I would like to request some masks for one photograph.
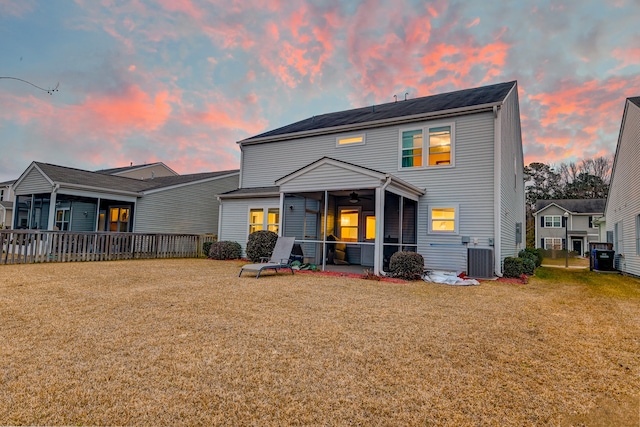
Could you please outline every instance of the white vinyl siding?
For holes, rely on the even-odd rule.
[[[172,233],[195,234],[217,234],[218,227],[219,205],[217,194],[237,189],[239,174],[231,176],[180,186],[146,194],[137,202],[135,217],[134,231],[144,233]]]
[[[34,166],[20,182],[18,186],[14,188],[14,193],[17,195],[25,195],[32,194],[49,193],[53,190],[52,185]]]
[[[221,223],[219,236],[218,240],[234,241],[240,243],[244,253],[249,232],[249,217],[250,209],[255,208],[269,209],[270,208],[279,209],[280,205],[280,197],[272,198],[233,199],[224,200],[222,203],[221,214]]]
[[[623,272],[640,277],[640,255],[638,251],[637,231],[634,230],[640,209],[640,158],[640,107],[627,100],[620,133],[607,203],[607,210],[605,214],[607,231],[613,232],[616,255],[616,268]],[[622,259],[621,254],[625,254]]]
[[[419,170],[405,169],[399,170],[399,137],[401,129],[424,128],[443,124],[442,120],[417,122],[415,126],[395,125],[366,130],[366,146],[352,148],[336,147],[336,135],[325,135],[244,146],[242,162],[242,188],[271,186],[278,180],[324,157],[334,157],[342,161],[391,174],[417,187],[426,189],[426,194],[419,199],[417,216],[418,228],[418,250],[425,258],[425,266],[443,269],[466,270],[466,246],[461,243],[460,235],[477,239],[479,247],[489,247],[499,233],[495,228],[494,214],[497,208],[507,212],[507,221],[503,222],[513,236],[512,252],[516,250],[515,239],[515,222],[524,222],[524,195],[517,195],[514,189],[513,176],[517,173],[520,178],[517,184],[520,192],[523,184],[521,171],[511,171],[514,166],[513,156],[509,159],[504,181],[508,181],[509,191],[502,195],[502,201],[495,202],[497,181],[494,175],[495,147],[493,112],[489,111],[454,118],[444,123],[451,123],[454,133],[455,166],[429,167]],[[293,193],[297,189],[307,189],[316,182],[333,182],[334,189],[357,188],[373,188],[366,175],[336,174],[336,169],[328,167],[304,174],[305,182],[288,181],[280,190]],[[459,206],[458,235],[429,234],[427,205]],[[514,145],[512,151],[518,158],[517,164],[519,168],[522,160],[518,123],[511,140],[504,139],[501,145]],[[247,231],[248,205],[244,205],[244,211],[235,213],[245,219],[238,226]],[[234,240],[239,241],[247,236],[238,236]],[[513,228],[507,222],[513,218]],[[237,224],[234,217],[229,224]],[[285,152],[287,161],[282,160]]]

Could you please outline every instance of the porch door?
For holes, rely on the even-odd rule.
[[[375,212],[371,211],[366,211],[362,214],[363,218],[364,226],[362,227],[363,231],[362,241],[366,243],[370,243],[372,244],[362,245],[361,254],[361,266],[374,266],[374,260],[375,249],[374,245],[376,236],[376,221]]]

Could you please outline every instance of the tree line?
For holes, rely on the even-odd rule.
[[[525,186],[527,215],[527,247],[535,247],[535,226],[533,216],[537,200],[574,199],[605,199],[608,193],[613,163],[613,157],[598,157],[585,159],[579,162],[573,162],[563,163],[556,167],[544,163],[536,162],[530,164],[524,168],[526,182]]]

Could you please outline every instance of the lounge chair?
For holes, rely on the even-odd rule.
[[[293,269],[290,264],[290,260],[295,238],[293,237],[278,237],[278,238],[270,259],[266,262],[244,265],[241,269],[238,277],[240,277],[243,271],[257,271],[256,278],[259,278],[261,273],[263,270],[272,269],[277,272],[280,269],[289,269],[293,275],[294,274]]]

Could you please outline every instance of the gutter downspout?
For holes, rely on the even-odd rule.
[[[385,200],[385,193],[386,189],[391,183],[391,176],[386,174],[384,184],[380,187],[376,188],[376,236],[374,244],[374,274],[384,276],[386,275],[382,268],[382,263],[384,235],[384,224],[385,220],[384,216]]]
[[[493,106],[494,120],[494,272],[498,277],[502,277],[501,268],[502,263],[501,238],[502,214],[501,181],[501,163],[502,159],[501,144],[501,122],[500,109],[495,105]]]

